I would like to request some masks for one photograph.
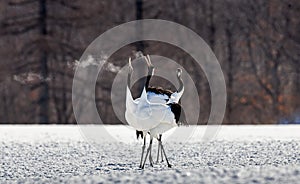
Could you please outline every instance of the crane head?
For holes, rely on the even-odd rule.
[[[178,77],[180,77],[182,73],[182,69],[181,68],[177,68],[177,71],[176,72]]]

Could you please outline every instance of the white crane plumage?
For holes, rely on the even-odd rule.
[[[157,127],[160,123],[165,122],[163,123],[173,124],[175,121],[174,115],[170,109],[170,106],[165,104],[159,103],[154,103],[150,102],[147,98],[147,94],[144,86],[140,99],[133,100],[129,87],[131,74],[133,70],[131,64],[131,59],[129,59],[129,65],[130,71],[128,75],[128,85],[126,91],[126,108],[125,117],[129,124],[137,130],[145,132],[147,132],[151,129]]]
[[[171,105],[173,113],[173,114],[178,117],[175,118],[177,123],[181,123],[186,124],[185,115],[182,108],[181,107],[178,103],[181,98],[183,94],[184,90],[183,80],[181,78],[182,71],[179,67],[176,72],[179,85],[179,89],[175,92],[161,88],[162,87],[149,87],[149,83],[151,78],[154,73],[154,67],[151,62],[149,55],[147,55],[147,58],[145,57],[148,67],[148,74],[145,86],[147,93],[147,97],[150,102],[156,103],[160,103],[165,104],[170,106]],[[156,127],[150,130],[149,129],[149,134],[153,137],[157,138],[158,142],[157,162],[158,164],[159,156],[160,152],[161,154],[161,158],[163,162],[163,155],[165,156],[168,166],[171,167],[169,163],[162,144],[162,133],[163,133],[174,127],[174,125],[162,123]],[[146,142],[144,133],[140,131],[137,131],[137,138],[138,138],[140,134],[143,139],[144,136],[144,143],[142,153],[142,158],[145,146],[145,142]],[[151,152],[151,148],[150,150],[149,157],[150,164],[153,165],[151,162],[152,162]],[[141,157],[141,162],[140,167],[142,164],[142,159]],[[181,116],[179,115],[182,114]]]
[[[126,108],[125,117],[129,125],[135,128],[137,131],[142,132],[142,137],[144,137],[144,143],[141,160],[140,167],[143,168],[148,155],[149,154],[150,165],[153,165],[152,160],[151,153],[152,143],[153,137],[159,139],[159,147],[164,154],[169,167],[171,167],[167,159],[163,146],[161,142],[161,134],[174,127],[178,126],[179,123],[186,123],[185,116],[183,110],[179,104],[177,103],[182,95],[184,90],[183,86],[182,84],[179,91],[172,94],[168,94],[169,99],[165,99],[165,94],[162,93],[163,90],[160,90],[161,94],[157,93],[158,91],[153,88],[150,89],[147,95],[146,87],[148,87],[150,78],[153,73],[153,66],[151,63],[149,56],[146,56],[149,58],[145,58],[147,62],[150,75],[147,76],[147,81],[143,90],[140,98],[133,100],[130,90],[130,80],[133,69],[131,64],[131,60],[129,57],[129,67],[127,83],[126,96]],[[150,133],[150,143],[143,164],[142,163],[146,140],[146,133]],[[182,71],[179,69],[177,73],[178,77],[183,84],[180,76]],[[158,99],[158,102],[151,102],[150,100],[154,101]],[[158,157],[159,155],[159,149],[158,151]]]

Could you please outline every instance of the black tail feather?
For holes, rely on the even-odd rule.
[[[143,132],[141,131],[136,130],[136,135],[138,140],[141,135],[142,140],[144,137]]]
[[[186,116],[184,110],[180,104],[176,103],[171,103],[166,105],[170,106],[171,110],[174,114],[176,122],[179,125],[177,126],[184,125],[188,125],[186,118]]]

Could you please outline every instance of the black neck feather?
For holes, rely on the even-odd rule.
[[[188,122],[187,124],[185,113],[183,109],[180,104],[176,103],[171,103],[166,105],[170,106],[171,110],[173,113],[175,117],[176,123],[179,125],[188,125]]]

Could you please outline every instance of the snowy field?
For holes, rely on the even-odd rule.
[[[182,140],[174,134],[165,140],[165,148],[173,168],[168,168],[165,162],[156,164],[152,169],[147,161],[144,171],[138,168],[141,151],[142,141],[136,141],[134,130],[124,126],[100,126],[116,138],[110,139],[101,135],[98,141],[93,143],[85,138],[87,133],[75,126],[37,125],[20,125],[22,126],[0,125],[0,183],[126,183],[130,182],[139,183],[175,183],[295,183],[299,183],[300,179],[300,125],[254,126],[223,126],[211,142],[203,141],[202,137],[206,126],[193,126],[180,128],[192,132],[188,139]],[[154,140],[153,155],[155,162],[157,145]],[[97,130],[97,126],[90,126],[93,130]]]

